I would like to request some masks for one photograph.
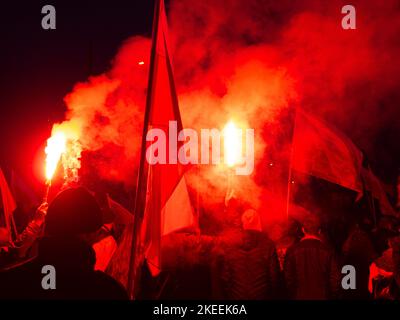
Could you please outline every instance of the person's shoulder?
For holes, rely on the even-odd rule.
[[[292,255],[298,250],[300,245],[301,245],[301,242],[299,241],[295,241],[295,242],[291,244],[291,245],[287,247],[285,255],[286,257],[290,257]]]
[[[270,238],[268,234],[264,233],[259,233],[259,235],[260,243],[261,243],[263,247],[268,248],[272,250],[275,250],[275,245],[274,241]]]
[[[328,250],[329,247],[324,244],[323,241],[317,239],[313,239],[309,238],[311,239],[303,239],[291,245],[288,249],[289,252],[295,252],[299,250],[315,249]]]
[[[302,243],[304,247],[309,248],[318,249],[323,252],[329,253],[330,254],[334,252],[334,250],[331,244],[328,242],[322,239],[307,239],[299,242]]]
[[[128,295],[124,287],[117,281],[113,278],[107,274],[101,271],[94,271],[93,276],[93,280],[97,288],[101,288],[104,293],[104,298],[108,299],[117,300],[128,300]]]

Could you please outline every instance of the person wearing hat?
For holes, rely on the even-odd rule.
[[[0,277],[6,279],[3,283],[9,288],[1,291],[5,298],[54,299],[127,299],[126,291],[119,283],[109,276],[102,272],[94,270],[96,255],[92,247],[96,234],[103,224],[101,209],[95,198],[85,189],[80,187],[65,190],[58,194],[50,204],[45,218],[44,235],[39,241],[37,258],[24,265],[9,271]],[[42,281],[45,274],[41,272],[44,266],[54,267],[56,283],[55,289],[44,289]]]
[[[287,250],[284,262],[284,274],[288,298],[296,300],[324,300],[337,298],[340,286],[341,277],[333,249],[326,245],[322,240],[320,222],[317,216],[311,215],[303,220],[302,227],[303,237],[299,242],[294,244]]]
[[[367,300],[372,298],[368,288],[370,275],[370,265],[378,256],[373,243],[372,238],[365,223],[354,222],[349,231],[347,238],[342,247],[343,265],[353,265],[357,273],[356,276],[356,289],[350,290],[345,290],[343,293],[343,298],[347,299],[362,300]]]

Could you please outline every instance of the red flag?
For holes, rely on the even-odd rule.
[[[2,170],[0,169],[0,181],[1,195],[2,205],[4,216],[5,227],[8,232],[7,233],[9,242],[12,243],[12,229],[16,235],[17,230],[16,230],[13,217],[13,213],[16,208],[16,204],[9,187]]]
[[[362,193],[363,189],[360,173],[362,165],[362,154],[354,144],[349,139],[326,124],[306,113],[302,109],[298,109],[296,115],[292,154],[292,168],[303,173],[317,177],[342,186],[349,189]]]
[[[160,270],[161,252],[161,237],[173,231],[194,225],[195,221],[184,176],[182,166],[178,164],[158,164],[150,165],[147,161],[145,155],[147,149],[151,144],[145,141],[149,129],[161,129],[165,134],[167,143],[169,139],[169,121],[176,121],[178,131],[182,130],[182,126],[168,45],[167,30],[167,21],[165,12],[164,1],[160,0],[156,3],[155,18],[153,29],[153,39],[148,89],[147,96],[142,146],[142,150],[135,210],[135,224],[134,228],[138,228],[143,218],[142,228],[134,233],[134,238],[141,234],[141,247],[144,251],[144,255],[153,275],[157,274]],[[132,250],[137,254],[138,244],[134,243]],[[131,267],[135,268],[138,262],[135,258]],[[165,147],[168,152],[170,147],[178,147],[169,145]],[[169,159],[169,155],[167,151],[167,159]]]
[[[398,214],[394,209],[390,203],[386,193],[383,187],[381,182],[378,177],[376,177],[370,168],[362,170],[362,174],[364,181],[365,189],[371,192],[372,197],[378,200],[380,206],[380,210],[384,215],[388,215],[397,216]]]
[[[11,170],[10,187],[13,196],[16,202],[22,207],[23,212],[27,212],[33,208],[39,205],[41,200],[37,196],[23,178],[16,173],[15,170]]]

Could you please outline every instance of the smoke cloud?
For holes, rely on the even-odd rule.
[[[236,119],[255,129],[256,169],[252,176],[237,178],[237,193],[254,207],[263,210],[267,208],[271,216],[282,215],[286,195],[287,165],[291,135],[290,109],[298,105],[334,124],[351,137],[367,154],[373,152],[375,147],[374,139],[383,127],[400,127],[398,106],[399,96],[400,65],[397,61],[400,54],[400,6],[398,1],[388,0],[351,1],[357,12],[357,30],[343,30],[341,26],[343,1],[326,1],[204,0],[200,1],[174,0],[169,4],[168,13],[173,62],[182,118],[185,128],[221,128],[231,119]],[[79,127],[83,149],[92,154],[89,163],[83,163],[82,167],[89,166],[104,180],[123,181],[129,188],[135,184],[135,174],[138,162],[143,120],[151,40],[135,36],[123,43],[113,62],[112,68],[103,74],[91,77],[84,83],[79,83],[65,99],[67,107],[66,122]],[[200,192],[203,205],[211,207],[223,199],[226,188],[226,174],[213,166],[190,171],[188,178],[193,189]]]

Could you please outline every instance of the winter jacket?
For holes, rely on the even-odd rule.
[[[290,247],[287,251],[284,263],[284,273],[288,298],[299,300],[319,300],[332,299],[337,297],[339,291],[340,281],[340,275],[337,263],[335,257],[334,251],[318,239],[314,238],[304,239]]]
[[[280,268],[278,259],[274,244],[264,233],[256,231],[244,231],[238,234],[239,240],[229,244],[226,244],[218,263],[221,276],[221,294],[223,299],[241,299],[252,300],[275,299],[280,298]]]
[[[97,300],[106,299],[119,300],[129,298],[121,285],[112,278],[104,273],[99,271],[94,271],[94,267],[96,259],[94,251],[91,246],[77,238],[69,237],[67,238],[44,238],[39,242],[38,257],[23,265],[7,271],[0,273],[0,281],[2,288],[0,295],[0,299],[54,299],[58,300],[83,299]],[[48,282],[44,278],[49,271],[42,272],[42,268],[47,265],[53,266],[55,271],[55,289],[47,289],[43,288],[43,281]]]

